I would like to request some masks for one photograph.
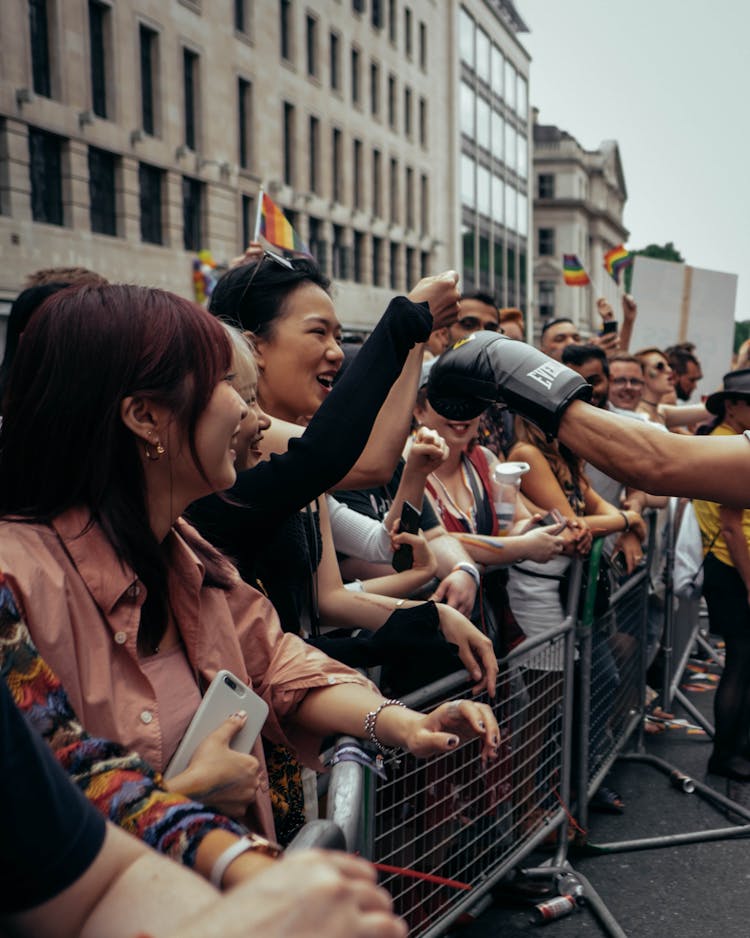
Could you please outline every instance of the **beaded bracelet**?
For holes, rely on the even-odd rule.
[[[373,745],[384,755],[391,755],[395,754],[399,751],[399,747],[388,748],[383,745],[376,733],[376,724],[378,716],[383,709],[389,706],[397,706],[405,708],[405,704],[397,699],[384,699],[375,711],[371,711],[365,716],[364,723],[364,730],[365,734]]]

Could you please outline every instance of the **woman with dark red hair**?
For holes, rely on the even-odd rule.
[[[194,499],[230,487],[235,480],[235,442],[247,407],[232,385],[232,345],[220,323],[195,304],[163,291],[115,285],[61,291],[43,303],[24,333],[7,390],[0,448],[0,566],[40,653],[57,674],[86,730],[136,749],[159,770],[165,769],[209,682],[222,667],[230,670],[265,699],[271,709],[262,734],[294,750],[304,762],[316,767],[321,738],[335,731],[368,737],[378,746],[403,746],[419,756],[453,748],[461,738],[481,736],[486,757],[496,752],[499,731],[489,706],[468,701],[445,704],[426,717],[383,699],[363,677],[281,630],[273,608],[263,595],[241,581],[234,567],[179,517]],[[269,836],[274,832],[260,741],[249,756],[232,751],[226,743],[201,752],[170,784],[173,789],[202,799],[236,817],[252,804],[255,826]]]

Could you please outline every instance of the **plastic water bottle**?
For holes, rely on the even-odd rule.
[[[492,472],[492,483],[494,506],[501,536],[507,534],[514,521],[519,496],[521,476],[530,470],[529,464],[524,462],[497,463]]]

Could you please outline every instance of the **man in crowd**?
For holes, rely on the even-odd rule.
[[[675,383],[674,387],[676,395],[679,401],[685,402],[689,401],[703,375],[700,363],[695,354],[695,347],[692,343],[684,342],[666,349],[667,358],[675,376]]]
[[[606,356],[602,349],[593,345],[571,345],[564,346],[561,362],[567,365],[577,372],[588,382],[592,389],[591,403],[595,406],[602,408],[608,408],[608,402],[610,371]]]
[[[457,320],[447,329],[451,345],[473,333],[481,330],[494,331],[499,331],[499,312],[492,296],[480,291],[475,291],[461,295],[460,306]]]
[[[540,340],[540,350],[557,361],[561,361],[564,348],[572,344],[580,344],[582,340],[577,328],[570,318],[558,318],[546,323],[542,329]]]
[[[615,412],[622,411],[637,415],[637,408],[641,400],[645,383],[642,365],[636,357],[625,353],[617,353],[609,361],[609,383],[608,398],[611,410]]]

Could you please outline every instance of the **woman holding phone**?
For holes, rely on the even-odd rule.
[[[58,676],[86,730],[133,748],[163,771],[213,675],[225,667],[254,689],[270,707],[263,734],[295,750],[306,763],[316,766],[321,737],[342,732],[371,738],[379,746],[404,746],[419,756],[453,748],[464,738],[480,736],[485,758],[496,752],[498,730],[490,707],[469,701],[447,704],[424,716],[384,700],[364,678],[283,631],[268,599],[241,581],[234,567],[180,517],[186,506],[197,498],[234,484],[237,439],[248,408],[233,386],[231,342],[219,323],[197,305],[162,291],[116,285],[64,290],[44,302],[25,332],[9,384],[0,443],[0,568],[41,654]],[[260,766],[259,785],[233,751],[210,753],[171,784],[237,816],[251,801],[255,828],[273,837],[273,826],[260,743],[252,751]],[[55,452],[54,472],[50,470],[47,453]]]

